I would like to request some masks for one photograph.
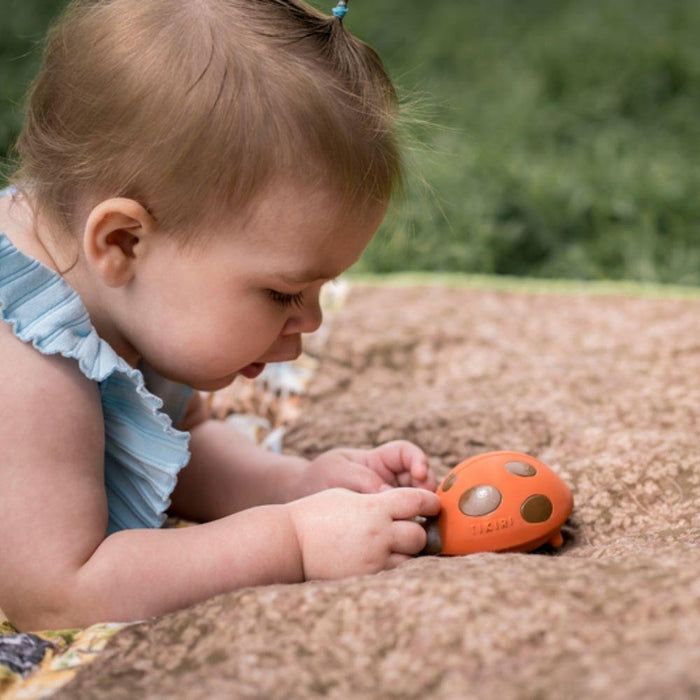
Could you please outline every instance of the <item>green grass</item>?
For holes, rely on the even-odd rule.
[[[700,3],[677,0],[591,0],[433,0],[426,2],[352,0],[345,25],[378,49],[402,93],[413,98],[413,141],[405,200],[360,261],[364,272],[416,270],[591,280],[620,279],[694,286],[700,282]],[[47,0],[0,0],[3,22],[0,26],[0,155],[14,137],[21,121],[17,104],[36,65],[36,52],[30,53],[47,20],[64,3]],[[312,3],[328,13],[335,1]]]
[[[700,282],[700,122],[700,4],[675,1],[618,0],[614,2],[475,0],[460,3],[444,1],[401,12],[397,1],[355,6],[358,28],[373,44],[382,45],[387,64],[405,90],[423,92],[433,104],[432,119],[443,127],[421,130],[430,152],[419,159],[423,173],[436,192],[434,200],[414,181],[404,220],[393,238],[377,242],[364,259],[367,270],[422,269],[589,279],[605,278],[695,284]]]

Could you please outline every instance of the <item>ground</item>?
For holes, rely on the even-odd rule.
[[[287,450],[310,456],[337,445],[369,446],[398,437],[413,440],[427,452],[440,475],[469,455],[503,448],[528,452],[551,466],[573,489],[575,506],[562,551],[531,554],[480,554],[463,557],[420,557],[390,572],[340,581],[244,589],[119,632],[102,655],[54,697],[282,698],[324,696],[342,698],[693,698],[700,693],[700,459],[697,440],[700,421],[700,300],[647,299],[617,296],[562,295],[432,287],[385,288],[359,287],[336,318],[305,404],[286,437]]]

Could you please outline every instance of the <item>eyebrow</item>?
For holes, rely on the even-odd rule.
[[[291,284],[296,284],[314,281],[320,279],[333,279],[338,276],[336,273],[329,274],[330,271],[325,271],[314,269],[308,269],[306,270],[300,270],[291,274],[284,272],[277,272],[276,276]]]

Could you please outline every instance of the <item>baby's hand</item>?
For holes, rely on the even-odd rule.
[[[364,493],[373,493],[390,489],[396,486],[409,486],[435,491],[437,483],[436,477],[429,465],[425,453],[413,443],[403,440],[395,440],[370,450],[342,448],[334,449],[322,454],[310,462],[302,478],[301,493],[303,495],[334,487],[341,487]]]
[[[440,509],[440,500],[435,494],[423,489],[401,488],[377,494],[359,494],[345,489],[335,488],[289,503],[288,507],[300,547],[305,579],[332,579],[378,572],[396,566],[422,550],[426,543],[426,532],[421,525],[410,520],[416,516],[436,516]]]

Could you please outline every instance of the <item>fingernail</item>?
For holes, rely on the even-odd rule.
[[[392,490],[394,488],[390,485],[388,484],[384,484],[379,488],[379,492],[383,492]]]

